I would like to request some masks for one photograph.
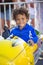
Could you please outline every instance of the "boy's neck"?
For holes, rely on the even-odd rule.
[[[25,26],[21,26],[21,28],[19,25],[19,29],[22,30],[26,25],[25,23]]]
[[[21,31],[24,27],[19,27]]]

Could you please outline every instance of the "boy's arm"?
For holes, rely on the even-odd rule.
[[[34,43],[37,43],[38,39],[38,36],[37,36],[35,31],[33,27],[32,32],[32,39]]]

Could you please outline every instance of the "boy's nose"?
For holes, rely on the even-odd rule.
[[[23,21],[21,18],[20,22],[22,23]]]

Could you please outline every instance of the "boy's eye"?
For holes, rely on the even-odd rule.
[[[24,18],[21,19],[24,20]]]
[[[16,19],[16,21],[20,21],[20,19]],[[25,18],[21,18],[22,22],[24,19]]]
[[[16,19],[16,21],[19,21],[19,19]]]

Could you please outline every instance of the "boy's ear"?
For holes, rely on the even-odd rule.
[[[27,19],[28,21],[30,17],[27,17]]]
[[[27,23],[28,21],[30,19],[27,19]]]

